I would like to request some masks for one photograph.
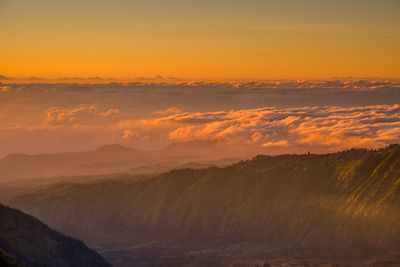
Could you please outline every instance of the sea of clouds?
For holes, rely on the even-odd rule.
[[[230,82],[150,82],[87,84],[70,83],[0,84],[0,156],[16,152],[35,153],[86,150],[110,143],[118,143],[143,149],[154,149],[174,142],[196,140],[218,140],[226,144],[236,144],[258,146],[265,149],[278,147],[282,153],[305,150],[332,151],[354,147],[375,148],[399,141],[400,131],[400,82],[386,80],[327,80],[325,81],[274,81]]]

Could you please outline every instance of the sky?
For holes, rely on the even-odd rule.
[[[0,0],[0,157],[13,153],[52,153],[91,150],[103,145],[115,143],[139,149],[157,149],[175,142],[198,140],[216,140],[227,145],[239,145],[260,148],[263,153],[278,153],[329,152],[355,147],[377,148],[400,141],[400,1],[396,0],[199,0],[69,0]]]
[[[334,77],[379,77],[400,78],[400,0],[253,0],[130,0],[78,0],[63,1],[59,0],[0,0],[0,75],[11,77],[91,77],[95,76],[128,79],[135,77],[153,77],[157,75],[190,79],[318,79]]]

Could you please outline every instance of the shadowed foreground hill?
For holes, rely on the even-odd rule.
[[[206,261],[226,263],[252,259],[299,259],[309,262],[367,263],[378,266],[400,264],[400,146],[393,145],[384,149],[374,151],[366,150],[353,150],[323,155],[297,155],[261,156],[224,168],[211,168],[199,170],[184,169],[171,171],[149,180],[130,182],[106,181],[83,184],[64,184],[51,186],[31,195],[20,196],[11,201],[12,205],[37,216],[56,229],[78,236],[95,247],[115,265],[128,266],[134,259],[136,263],[166,263],[183,264]]]
[[[65,267],[69,266],[84,267],[106,267],[111,266],[99,255],[90,249],[80,241],[63,235],[51,229],[33,217],[25,214],[17,210],[0,205],[0,248],[4,250],[7,254],[3,253],[0,249],[0,266],[18,266],[8,254],[12,256],[18,263],[24,266],[44,266]]]
[[[5,267],[20,267],[11,256],[7,255],[5,252],[0,249],[0,266]]]

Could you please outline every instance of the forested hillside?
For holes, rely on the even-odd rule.
[[[151,179],[140,181],[102,181],[83,184],[63,184],[51,186],[30,195],[24,195],[13,199],[10,204],[36,216],[57,229],[81,238],[99,249],[102,254],[116,265],[123,266],[134,259],[138,262],[177,262],[184,263],[201,261],[205,258],[219,262],[232,262],[245,259],[264,259],[293,258],[319,262],[378,262],[377,264],[400,262],[400,146],[393,145],[384,149],[376,150],[355,149],[324,155],[308,154],[300,155],[258,156],[251,160],[243,161],[225,168],[214,167],[200,170],[184,169],[171,171]]]

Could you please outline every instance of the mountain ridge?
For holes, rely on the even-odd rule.
[[[17,264],[13,258],[0,249],[0,266],[7,267],[22,267],[18,264]]]
[[[97,175],[117,173],[139,173],[142,165],[160,165],[165,166],[164,170],[176,167],[192,161],[204,161],[217,160],[225,158],[229,158],[236,154],[229,150],[217,148],[217,143],[206,143],[210,145],[203,145],[204,142],[199,143],[193,142],[186,142],[182,143],[178,143],[156,150],[139,150],[116,144],[103,145],[94,150],[78,152],[70,152],[51,154],[46,153],[38,154],[26,154],[16,153],[7,155],[0,160],[0,182],[34,178],[42,178],[62,176],[89,175]],[[236,157],[243,158],[243,154]]]
[[[121,144],[105,144],[107,145],[103,145],[94,150],[94,151],[109,152],[131,152],[137,150],[135,149],[120,145]]]
[[[380,150],[355,149],[322,155],[314,154],[270,156],[260,156],[222,168],[214,167],[199,170],[189,169],[173,170],[145,180],[128,182],[112,181],[51,186],[39,192],[15,198],[9,203],[37,216],[57,229],[76,236],[99,248],[105,257],[118,266],[118,259],[136,259],[143,263],[158,264],[179,257],[185,262],[195,261],[204,256],[198,255],[190,259],[186,257],[200,250],[216,251],[206,257],[216,257],[217,262],[232,263],[240,259],[294,257],[327,263],[334,260],[343,263],[354,261],[360,263],[388,256],[391,262],[400,262],[389,255],[400,255],[400,145],[393,145]],[[99,233],[109,237],[104,241]],[[140,244],[152,244],[142,249]],[[121,249],[115,251],[116,241]],[[76,219],[66,221],[66,216]],[[138,248],[126,250],[125,246]],[[167,260],[163,255],[172,255]],[[247,244],[245,249],[239,244]]]
[[[0,204],[0,248],[10,255],[20,264],[24,266],[55,266],[59,267],[76,266],[87,267],[102,266],[107,267],[111,266],[98,254],[94,251],[90,250],[82,241],[61,234],[51,229],[37,219],[18,210]]]

